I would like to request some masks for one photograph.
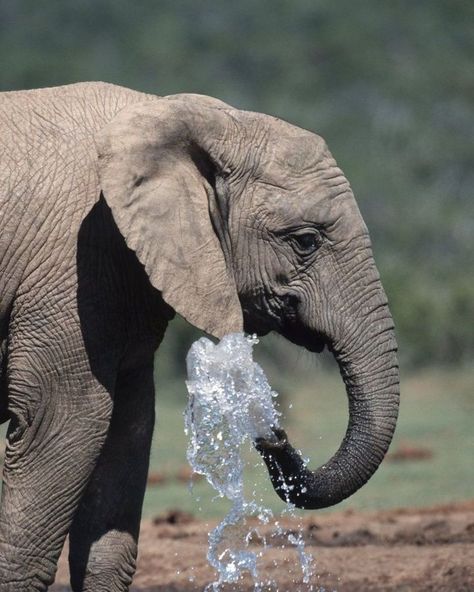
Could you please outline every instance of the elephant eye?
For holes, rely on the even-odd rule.
[[[317,231],[313,231],[309,232],[305,232],[293,235],[293,240],[294,240],[296,249],[302,254],[306,255],[310,254],[314,252],[320,247],[321,243],[321,234]]]

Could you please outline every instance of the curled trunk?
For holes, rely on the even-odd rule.
[[[338,503],[351,495],[369,480],[383,459],[392,439],[398,414],[399,396],[399,380],[395,341],[392,322],[386,304],[375,310],[362,328],[357,331],[357,339],[351,338],[352,346],[339,349],[333,345],[332,350],[338,363],[346,388],[349,404],[349,421],[347,431],[339,449],[329,461],[314,471],[309,470],[302,459],[300,453],[291,446],[284,430],[275,430],[275,441],[260,440],[255,443],[266,463],[275,490],[282,499],[304,509],[324,508]]]

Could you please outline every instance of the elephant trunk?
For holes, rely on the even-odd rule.
[[[346,434],[338,451],[330,460],[315,471],[309,471],[299,453],[291,446],[283,430],[275,429],[276,443],[261,439],[255,444],[266,462],[275,491],[284,500],[304,509],[315,509],[331,506],[350,496],[369,480],[380,464],[391,442],[398,414],[399,396],[398,366],[392,320],[386,302],[378,303],[369,314],[365,314],[365,320],[357,325],[345,340],[347,346],[339,346],[333,341],[330,347],[338,363],[346,388],[349,404],[349,421]]]

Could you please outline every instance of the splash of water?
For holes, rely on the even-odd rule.
[[[222,583],[237,583],[246,572],[254,578],[254,590],[261,590],[263,583],[258,581],[258,559],[263,553],[250,550],[249,544],[254,532],[267,543],[255,527],[249,528],[246,518],[255,516],[262,525],[268,524],[273,517],[271,510],[261,506],[253,499],[245,499],[244,492],[242,446],[247,442],[252,443],[257,437],[274,438],[272,427],[278,427],[279,412],[274,408],[274,400],[277,395],[271,388],[262,369],[252,358],[253,347],[258,341],[255,336],[250,337],[237,333],[227,335],[217,345],[205,338],[201,338],[192,345],[187,357],[188,379],[186,383],[190,397],[185,416],[186,432],[189,438],[187,457],[194,471],[205,476],[220,497],[227,497],[232,503],[231,509],[222,521],[209,535],[208,561],[218,574],[218,581],[210,584],[206,590],[218,591]],[[305,552],[303,538],[300,533],[286,536],[286,540],[296,549],[299,557],[304,583],[308,583],[313,573],[312,556]],[[279,526],[276,533],[281,536],[285,532]]]

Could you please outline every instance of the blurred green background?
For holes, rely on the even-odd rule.
[[[396,323],[402,369],[402,400],[399,427],[391,450],[393,454],[366,487],[345,504],[362,507],[422,505],[474,496],[472,476],[474,384],[472,361],[474,353],[474,3],[470,0],[367,1],[351,0],[244,0],[220,3],[208,0],[80,0],[0,0],[0,91],[49,86],[85,80],[103,80],[162,95],[184,92],[208,93],[240,108],[270,113],[322,134],[352,185],[361,210],[371,232],[375,254]],[[256,352],[275,389],[280,390],[285,425],[314,463],[325,461],[341,440],[347,416],[342,385],[329,359],[311,357],[271,335],[261,341]],[[221,511],[207,485],[198,482],[191,497],[185,482],[186,464],[182,414],[185,404],[184,361],[187,348],[200,334],[178,318],[170,328],[156,364],[158,423],[152,461],[153,482],[147,493],[146,513],[151,514],[176,505],[211,515]],[[250,481],[263,490],[266,478],[251,452]],[[280,508],[273,493],[264,498]]]

